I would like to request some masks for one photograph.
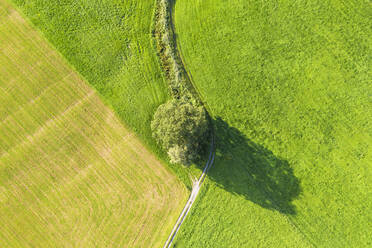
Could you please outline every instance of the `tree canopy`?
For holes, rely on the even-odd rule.
[[[151,126],[153,136],[157,141],[167,152],[172,163],[177,163],[185,165],[188,165],[198,159],[208,137],[208,121],[205,109],[201,106],[186,100],[178,99],[173,99],[162,105],[158,108],[154,116]]]

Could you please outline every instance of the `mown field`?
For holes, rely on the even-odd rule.
[[[103,103],[100,97],[87,83],[17,11],[5,0],[0,0],[0,179],[0,247],[160,247],[166,239],[186,199],[186,189],[174,174],[170,173],[121,122],[115,113]]]
[[[45,36],[88,81],[92,85],[98,90],[126,123],[145,138],[150,133],[149,120],[157,106],[168,98],[167,91],[167,85],[161,76],[161,71],[155,50],[152,45],[150,30],[154,2],[148,0],[142,1],[80,0],[76,1],[64,0],[33,0],[29,1],[19,0],[12,0]]]
[[[168,84],[164,79],[156,53],[156,49],[151,34],[151,28],[155,2],[151,0],[131,0],[127,1],[97,0],[79,0],[75,1],[65,0],[12,0],[32,22],[70,63],[74,66],[101,95],[107,104],[111,105],[120,118],[139,136],[144,143],[162,159],[167,159],[155,144],[151,137],[150,122],[157,107],[168,99]],[[185,183],[189,185],[188,174],[178,166],[170,166]]]
[[[268,1],[242,0],[226,1],[220,0],[177,0],[174,13],[177,36],[187,69],[215,118],[218,157],[214,166],[211,170],[203,192],[179,234],[175,247],[371,247],[372,213],[372,142],[371,27],[371,6],[369,1]]]

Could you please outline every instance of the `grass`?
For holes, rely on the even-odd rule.
[[[156,153],[162,160],[167,161],[167,157],[155,143],[151,136],[150,124],[153,114],[159,105],[167,101],[170,97],[168,85],[164,78],[159,61],[151,32],[155,5],[155,1],[151,0],[140,1],[136,0],[122,1],[102,0],[79,0],[75,1],[65,0],[12,0],[31,21],[69,62],[103,97],[106,104],[110,105],[127,126],[136,133],[149,149]],[[180,167],[169,165],[187,186],[191,185],[188,176],[188,172]]]
[[[269,1],[177,0],[175,6],[175,21],[178,44],[187,68],[204,100],[215,118],[218,156],[201,195],[179,234],[175,247],[372,247],[370,236],[372,214],[371,185],[372,180],[371,129],[372,104],[371,69],[371,38],[370,19],[371,7],[369,1]]]
[[[99,95],[67,63],[37,31],[5,0],[0,0],[0,185],[0,247],[160,247],[166,239],[181,209],[187,195],[185,187],[143,145],[121,122],[117,115],[103,103]]]

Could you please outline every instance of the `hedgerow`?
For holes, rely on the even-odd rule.
[[[177,49],[174,31],[172,26],[171,7],[171,1],[167,0],[157,0],[156,4],[153,29],[152,32],[156,45],[157,53],[167,81],[169,85],[169,89],[173,99],[159,107],[151,124],[153,136],[162,147],[167,150],[172,163],[178,163],[187,165],[199,158],[203,150],[204,141],[208,136],[209,130],[208,115],[197,93],[187,75]],[[164,137],[172,137],[172,145],[164,143]],[[175,127],[188,127],[183,131],[173,131]],[[189,111],[182,111],[186,106]],[[165,114],[164,109],[170,109]],[[196,128],[192,131],[189,127]],[[194,117],[191,113],[197,114]],[[167,125],[159,125],[163,123]],[[201,118],[194,118],[196,116]]]
[[[175,36],[172,26],[171,11],[171,1],[167,0],[158,0],[156,5],[153,30],[152,32],[156,42],[156,48],[165,76],[168,81],[171,94],[175,99],[185,98],[197,104],[201,105],[201,102],[189,79],[188,78],[179,55],[176,47]]]

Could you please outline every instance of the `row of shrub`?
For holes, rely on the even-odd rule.
[[[191,83],[188,78],[179,55],[176,47],[175,36],[172,25],[171,8],[171,0],[157,0],[154,20],[153,33],[156,43],[157,52],[166,77],[169,83],[170,91],[173,97],[178,99],[183,98],[188,98],[194,101],[199,101],[198,95],[195,92]]]
[[[198,160],[205,152],[209,138],[209,123],[207,113],[200,99],[187,75],[177,50],[174,31],[172,24],[171,8],[172,0],[157,0],[156,4],[153,29],[152,33],[155,40],[158,56],[170,89],[173,99],[164,104],[159,107],[154,116],[151,126],[153,136],[157,141],[167,152],[171,162],[179,164],[188,165]]]

